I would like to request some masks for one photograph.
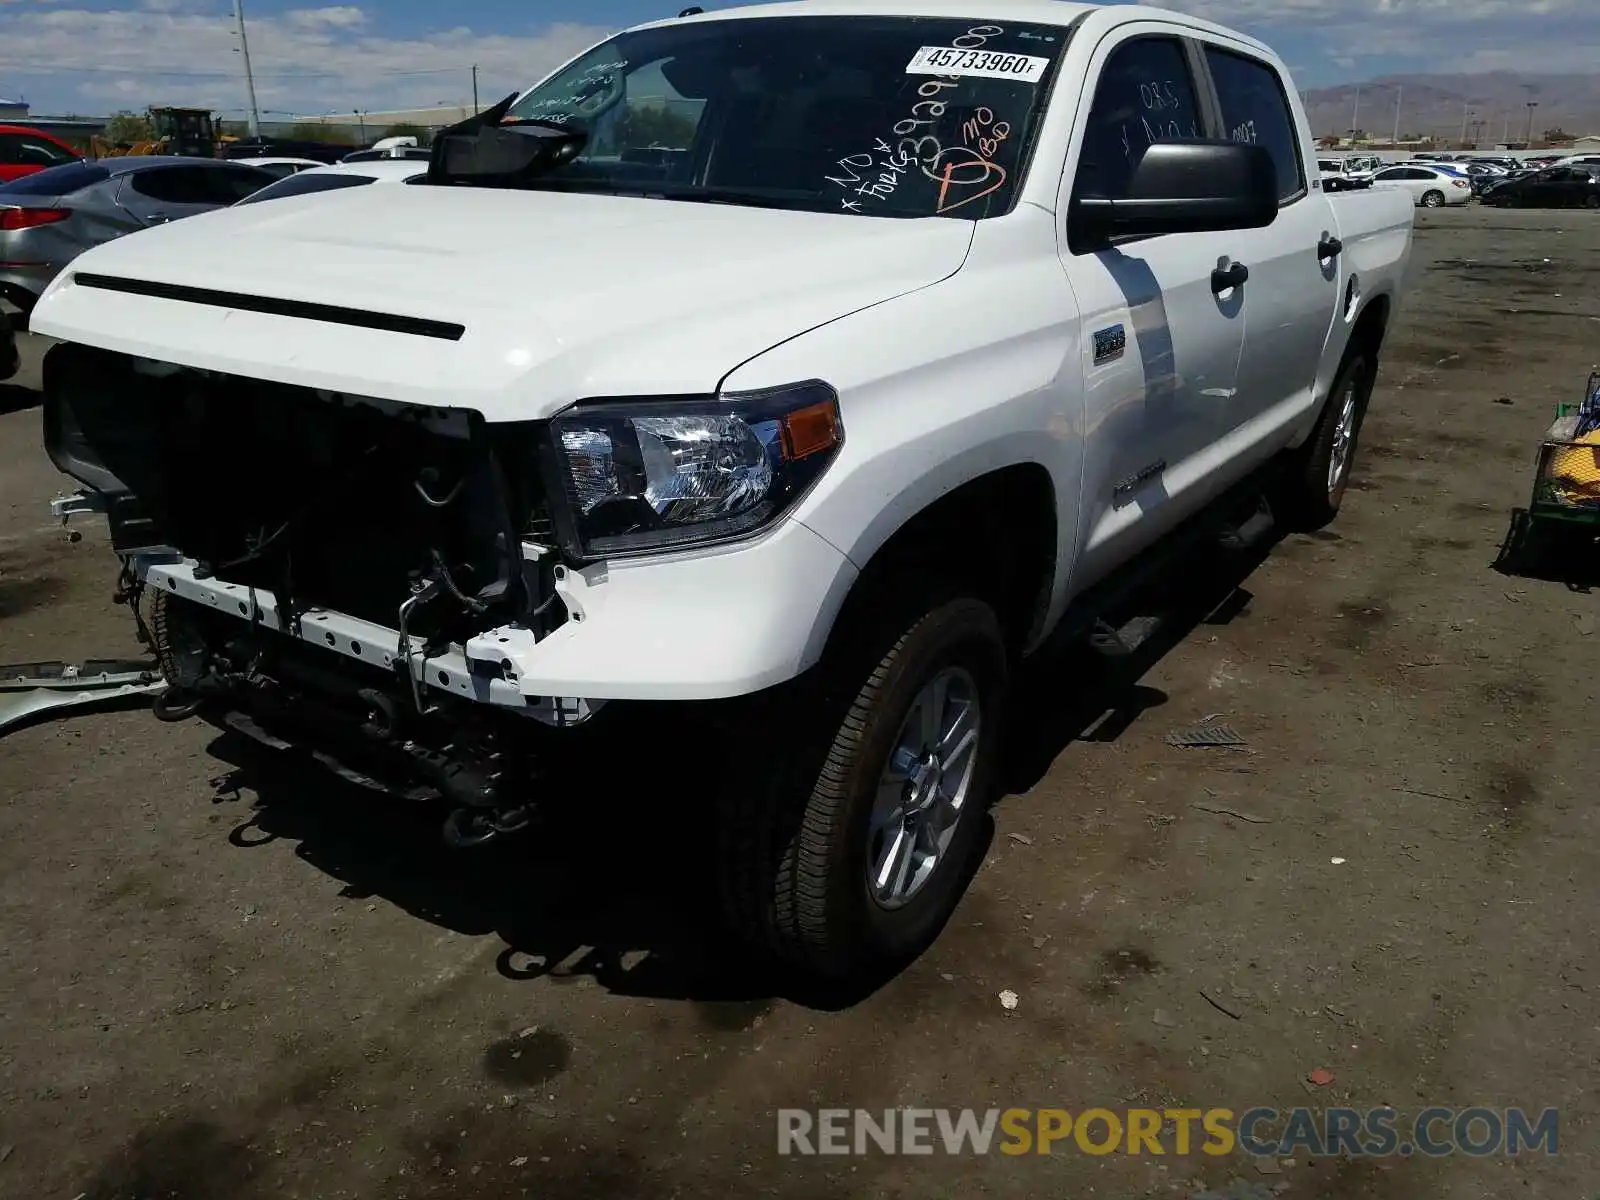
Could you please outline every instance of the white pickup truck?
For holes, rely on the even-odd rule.
[[[1053,635],[1126,652],[1138,633],[1114,615],[1125,585],[1186,537],[1249,542],[1275,521],[1315,527],[1337,512],[1411,248],[1413,207],[1395,191],[1325,196],[1298,91],[1269,47],[1205,21],[1157,9],[1024,0],[807,0],[685,15],[624,31],[437,140],[426,177],[405,187],[352,188],[219,211],[92,249],[51,285],[34,310],[33,328],[58,340],[45,365],[45,440],[55,463],[85,486],[58,510],[106,512],[129,599],[171,682],[156,714],[221,720],[272,745],[300,747],[359,781],[448,804],[447,837],[467,845],[526,826],[537,807],[594,802],[605,773],[606,724],[666,706],[746,720],[661,764],[663,799],[683,805],[722,790],[720,861],[730,922],[756,945],[821,976],[895,966],[926,947],[960,899],[992,795],[1009,676]],[[580,740],[582,790],[536,780]]]

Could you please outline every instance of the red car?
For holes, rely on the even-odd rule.
[[[25,126],[0,124],[0,185],[48,168],[78,161],[82,156],[71,148],[47,134]]]

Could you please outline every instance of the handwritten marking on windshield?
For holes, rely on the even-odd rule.
[[[893,195],[905,175],[911,169],[912,161],[903,149],[897,150],[880,137],[875,143],[876,156],[870,152],[856,154],[837,160],[843,177],[829,176],[825,177],[828,182],[859,195],[881,200]],[[845,206],[851,211],[860,211],[859,202],[846,199]],[[864,177],[860,172],[877,172]]]
[[[997,122],[991,109],[980,106],[972,117],[962,125],[962,140],[969,146],[976,142],[978,151],[984,159],[993,159],[1001,144],[1009,138],[1011,131],[1009,123],[1003,121]]]
[[[944,162],[939,176],[940,184],[936,214],[943,215],[987,197],[1004,185],[1007,175],[1003,168],[966,147],[951,147],[943,153]],[[969,188],[981,185],[992,179],[992,183],[980,191],[952,200],[948,197],[952,187]],[[957,172],[963,172],[962,177],[957,177]]]
[[[875,141],[873,151],[854,154],[837,160],[836,169],[824,176],[825,181],[843,190],[839,210],[854,213],[867,212],[866,202],[882,203],[898,192],[906,178],[918,174],[938,186],[933,208],[936,216],[976,203],[1003,187],[1009,173],[993,159],[1013,133],[1010,123],[998,120],[992,108],[982,106],[967,111],[972,114],[959,125],[959,144],[948,145],[934,130],[949,113],[950,92],[960,90],[966,81],[960,74],[946,73],[920,82],[909,114],[891,127],[898,141],[893,145],[881,138]],[[953,40],[938,62],[953,61],[947,56],[977,52],[990,40],[1007,32],[1001,25],[977,25]]]

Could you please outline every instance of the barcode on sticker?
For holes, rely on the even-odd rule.
[[[1050,62],[1047,58],[1022,54],[948,47],[926,46],[918,50],[906,69],[906,74],[921,75],[981,77],[1036,83],[1041,79]]]

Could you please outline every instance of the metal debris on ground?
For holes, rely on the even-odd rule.
[[[1010,989],[1006,989],[999,993],[999,998],[1002,1005],[1008,1011],[1017,1009],[1020,1001],[1018,994]]]
[[[1204,989],[1198,989],[1200,996],[1221,1013],[1235,1020],[1242,1020],[1242,1015],[1228,1007],[1221,1002]]]
[[[1024,834],[1014,832],[1007,835],[1010,840],[1024,846],[1032,846],[1034,843],[1032,838]]]
[[[52,662],[0,665],[0,731],[43,712],[59,709],[100,705],[161,691],[166,685],[155,664],[149,661],[89,660],[81,663]]]
[[[1247,741],[1228,725],[1208,722],[1172,731],[1164,740],[1171,746],[1183,748],[1216,747],[1242,747],[1247,745]]]
[[[1253,824],[1264,824],[1271,823],[1271,819],[1254,815],[1246,812],[1222,806],[1210,805],[1198,802],[1194,802],[1189,806],[1195,810],[1212,814],[1232,817]]]

